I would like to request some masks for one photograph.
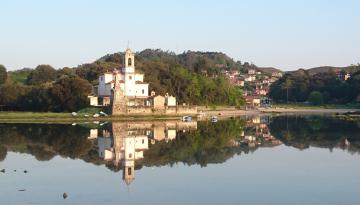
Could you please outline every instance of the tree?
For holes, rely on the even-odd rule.
[[[291,81],[293,80],[287,79],[286,79],[285,83],[284,83],[282,88],[285,89],[286,89],[286,98],[288,104],[289,94],[289,90],[291,87],[293,82]]]
[[[315,105],[319,105],[323,104],[324,100],[323,99],[323,94],[321,92],[317,91],[314,91],[310,93],[309,98],[310,99],[308,99],[311,104]]]
[[[53,81],[55,80],[57,76],[57,72],[52,66],[48,65],[39,65],[30,73],[27,79],[27,84],[32,85],[39,85],[44,83]]]
[[[0,85],[5,83],[7,79],[7,72],[6,68],[2,65],[0,63]]]
[[[91,88],[92,90],[91,84],[87,81],[78,77],[71,77],[65,76],[56,81],[52,88],[51,92],[53,99],[53,105],[55,111],[76,111],[87,106],[88,104],[88,100],[87,96],[91,93]]]

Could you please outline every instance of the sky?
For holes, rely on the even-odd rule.
[[[124,51],[129,43],[133,51],[140,51],[147,48],[168,50],[180,53],[188,50],[199,51],[216,51],[225,53],[234,59],[244,62],[251,62],[259,66],[269,66],[287,70],[328,65],[343,66],[360,63],[360,0],[354,0],[195,0],[140,0],[134,1],[106,0],[0,0],[0,61],[9,71],[29,67],[33,68],[40,64],[49,64],[56,68],[71,67],[91,62],[109,53]]]

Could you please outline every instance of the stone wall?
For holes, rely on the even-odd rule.
[[[197,106],[178,106],[177,109],[177,114],[189,114],[189,115],[193,114],[197,114]]]
[[[145,115],[149,115],[153,113],[153,111],[152,107],[146,106],[128,106],[126,109],[127,112],[124,114],[133,115],[141,114]]]
[[[165,107],[165,109],[157,109],[153,108],[150,106],[126,106],[125,110],[123,107],[125,105],[116,105],[118,106],[113,106],[113,112],[112,110],[113,115],[196,115],[197,113],[197,107],[195,106],[191,106]]]

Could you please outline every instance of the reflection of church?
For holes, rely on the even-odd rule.
[[[115,166],[121,166],[123,169],[123,179],[128,186],[135,178],[135,164],[136,160],[144,159],[144,153],[149,147],[149,141],[152,145],[158,141],[168,141],[176,139],[177,131],[185,131],[191,129],[197,129],[197,122],[166,121],[160,121],[158,122],[138,122],[116,123],[112,123],[112,130],[102,130],[99,136],[94,136],[99,134],[97,129],[90,131],[90,139],[97,139],[98,153],[99,157],[107,161],[112,161]]]

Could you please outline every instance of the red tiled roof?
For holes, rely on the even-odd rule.
[[[137,81],[134,83],[139,84],[149,84],[141,81]]]

